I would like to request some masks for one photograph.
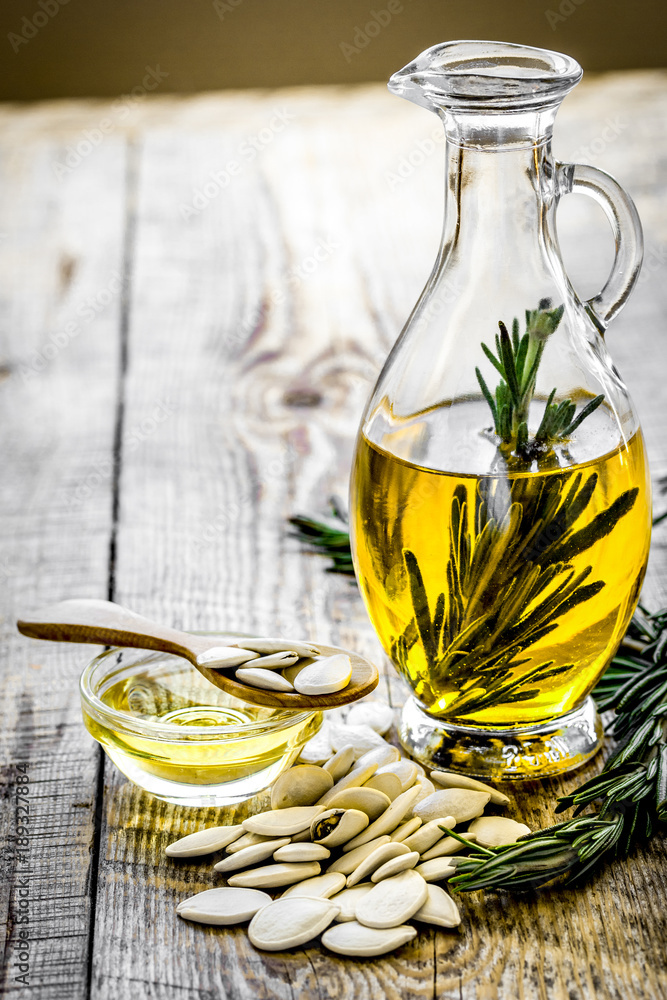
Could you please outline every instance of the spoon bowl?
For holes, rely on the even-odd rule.
[[[263,654],[252,649],[253,637],[230,633],[223,646],[219,638],[181,631],[151,621],[115,603],[102,600],[74,599],[57,603],[17,620],[18,630],[27,637],[56,641],[78,642],[147,649],[176,654],[185,658],[213,685],[246,702],[273,708],[321,710],[335,707],[358,700],[373,691],[378,682],[378,669],[368,660],[352,652],[335,647],[294,641],[296,646],[312,655],[300,657],[299,664],[308,664],[318,657],[344,653],[349,656],[352,664],[351,680],[346,687],[330,694],[314,696],[264,689],[245,684],[226,671],[242,664],[250,665]],[[289,638],[281,641],[285,650],[291,649]],[[267,641],[258,638],[255,643],[265,645]]]

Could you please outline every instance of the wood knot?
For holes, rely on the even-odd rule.
[[[317,390],[305,388],[297,388],[286,392],[283,398],[284,405],[297,408],[313,408],[321,405],[323,398],[321,394]]]

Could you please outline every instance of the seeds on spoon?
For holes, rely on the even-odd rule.
[[[221,826],[211,827],[186,836],[167,846],[164,852],[171,857],[191,857],[207,855],[226,848],[243,834],[243,828],[241,824],[230,826]]]
[[[283,897],[288,895],[309,896],[314,896],[328,898],[332,896],[345,887],[345,876],[339,873],[334,873],[328,872],[321,875],[310,878],[291,886],[283,893]]]
[[[243,683],[257,688],[285,692],[294,692],[294,687],[282,674],[269,670],[248,668],[238,668],[235,673],[235,678]]]
[[[531,832],[529,827],[508,817],[494,816],[482,816],[471,823],[468,831],[475,835],[477,843],[484,847],[497,847],[515,843],[521,837]]]
[[[267,893],[254,889],[227,887],[222,887],[203,891],[182,901],[177,907],[177,913],[180,917],[192,921],[214,925],[233,925],[250,920],[259,909],[271,902],[271,898]]]
[[[198,666],[205,666],[213,669],[234,667],[259,657],[258,653],[249,649],[236,647],[217,646],[209,649],[197,655],[196,660]]]
[[[333,785],[333,777],[321,767],[309,764],[299,764],[284,771],[277,779],[271,788],[271,806],[273,810],[304,805],[314,805]]]
[[[408,925],[394,926],[389,929],[379,929],[361,925],[357,920],[337,923],[327,929],[322,937],[322,944],[335,953],[351,957],[369,957],[382,955],[399,947],[413,939],[417,933],[416,928]],[[362,899],[360,905],[366,900]]]
[[[398,857],[410,853],[408,849],[403,844],[388,842],[379,846],[365,857],[347,878],[347,887],[349,888],[363,881],[385,863]]]
[[[364,812],[352,809],[348,810],[331,809],[314,819],[311,825],[311,840],[331,848],[345,844],[367,827],[369,822],[368,817]]]
[[[490,798],[490,793],[458,788],[450,788],[437,791],[420,801],[413,809],[414,815],[419,816],[424,823],[442,816],[454,816],[458,825],[481,815]]]
[[[350,682],[352,670],[352,664],[349,656],[340,653],[324,658],[318,659],[305,667],[295,678],[294,687],[300,694],[312,696],[329,694],[344,689]]]
[[[458,926],[461,922],[461,916],[454,900],[444,889],[437,885],[429,884],[427,902],[412,916],[415,920],[449,928]]]
[[[289,843],[289,838],[281,838],[268,841],[264,843],[251,846],[230,855],[214,865],[214,870],[223,873],[244,869],[251,865],[261,862],[272,856],[275,851]]]
[[[329,808],[355,809],[365,812],[368,816],[370,821],[377,819],[391,804],[390,799],[382,792],[362,786],[363,787],[350,787],[339,792],[328,802]]]
[[[387,861],[372,873],[371,880],[376,883],[410,869],[415,868],[419,860],[419,856],[418,852],[409,852]]]
[[[228,885],[256,888],[271,888],[285,886],[318,875],[322,869],[318,862],[306,862],[304,863],[280,863],[246,870],[228,878]]]
[[[317,817],[324,811],[324,807],[320,805],[312,805],[308,806],[297,806],[276,810],[271,810],[249,817],[243,821],[243,826],[246,831],[271,836],[289,837],[309,827],[313,821]]]
[[[294,665],[299,658],[299,654],[292,650],[286,650],[281,652],[275,653],[260,657],[252,661],[252,669],[258,668],[279,670]]]
[[[320,651],[318,647],[308,642],[296,641],[284,639],[262,638],[249,638],[243,637],[238,640],[246,649],[251,650],[259,654],[268,654],[279,653],[285,651],[293,651],[300,657],[311,657],[320,655]]]
[[[394,927],[403,923],[422,907],[428,897],[427,883],[415,870],[408,870],[377,883],[374,889],[361,899],[356,908],[356,919],[366,926],[380,928]]]
[[[338,913],[338,907],[326,899],[288,896],[275,900],[256,913],[251,922],[248,931],[250,940],[255,947],[269,951],[278,951],[302,945],[316,937],[328,926]]]
[[[475,779],[453,772],[439,770],[435,770],[431,772],[430,778],[440,786],[450,788],[465,788],[490,793],[490,803],[503,806],[509,804],[509,797],[493,787]]]
[[[335,753],[322,767],[331,774],[334,782],[338,781],[348,773],[354,762],[355,756],[353,748],[349,743]]]

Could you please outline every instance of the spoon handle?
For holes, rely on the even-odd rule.
[[[199,637],[156,623],[112,602],[92,599],[70,599],[51,605],[33,614],[24,616],[17,621],[18,630],[28,637],[58,641],[65,641],[144,648],[174,653],[194,662],[198,654],[214,645],[209,637]]]

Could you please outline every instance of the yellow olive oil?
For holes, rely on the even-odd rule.
[[[318,731],[322,713],[285,711],[246,704],[216,688],[184,661],[149,653],[145,661],[135,661],[130,669],[119,670],[117,678],[111,675],[97,695],[105,708],[114,712],[96,711],[83,702],[84,723],[93,737],[100,742],[122,772],[141,784],[139,771],[177,785],[226,785],[239,782],[261,772],[269,773],[267,784],[297,756],[302,744]]]
[[[646,565],[650,536],[650,484],[641,432],[597,458],[569,466],[555,460],[550,466],[518,472],[489,463],[487,475],[449,473],[417,464],[384,448],[393,436],[385,434],[380,447],[361,434],[352,481],[352,543],[355,566],[370,618],[389,656],[428,712],[451,723],[499,728],[553,720],[579,705],[598,679],[620,643],[636,605]],[[412,439],[423,441],[428,413]],[[406,430],[393,438],[405,442]]]

